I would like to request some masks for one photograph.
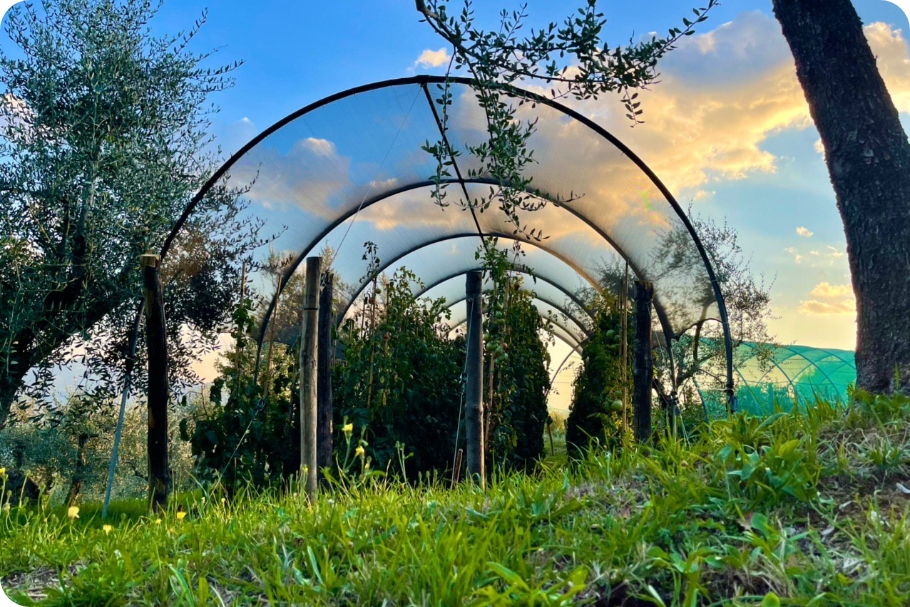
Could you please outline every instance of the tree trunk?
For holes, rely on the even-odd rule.
[[[773,0],[774,11],[796,60],[796,71],[825,148],[827,165],[846,234],[848,256],[856,299],[858,329],[856,354],[857,386],[874,393],[909,392],[910,381],[910,251],[910,144],[899,120],[898,113],[880,75],[857,13],[849,0]]]
[[[80,494],[87,465],[85,454],[85,450],[87,442],[90,438],[88,434],[82,433],[77,440],[78,446],[75,470],[73,478],[65,500],[67,506],[74,506]]]

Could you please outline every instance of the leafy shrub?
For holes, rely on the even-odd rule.
[[[600,297],[595,303],[593,331],[582,352],[582,365],[577,372],[569,417],[566,422],[566,436],[567,450],[570,456],[576,457],[585,452],[592,438],[599,441],[605,446],[611,448],[622,444],[622,400],[623,393],[621,347],[621,315],[615,300]]]

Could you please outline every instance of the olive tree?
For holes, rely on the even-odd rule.
[[[11,45],[0,49],[0,365],[0,429],[4,425],[13,403],[24,394],[44,397],[54,364],[84,362],[98,381],[84,383],[110,396],[127,354],[125,336],[142,289],[137,255],[158,250],[190,199],[217,166],[208,131],[213,110],[209,97],[231,85],[230,71],[238,65],[207,67],[210,55],[191,52],[192,41],[205,17],[186,33],[161,37],[152,34],[148,25],[159,7],[149,0],[44,0],[40,6],[27,3],[14,6],[3,21]],[[238,284],[238,262],[256,243],[257,224],[244,220],[241,192],[215,187],[184,227],[185,237],[175,244],[165,276],[173,374],[186,372],[191,347],[212,344],[209,340],[188,344],[182,335],[210,336],[223,322]]]

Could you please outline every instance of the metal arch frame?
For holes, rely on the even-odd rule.
[[[691,223],[669,190],[643,161],[622,142],[595,122],[574,110],[544,96],[503,84],[500,88],[513,97],[530,100],[552,108],[580,122],[611,143],[636,165],[660,191],[686,228],[702,259],[714,292],[722,322],[726,353],[728,410],[735,407],[733,392],[732,339],[724,297],[704,246]],[[459,77],[444,77],[423,75],[373,83],[352,88],[326,97],[302,108],[278,121],[251,140],[232,156],[215,172],[190,201],[166,238],[160,252],[161,259],[164,259],[175,237],[185,224],[189,216],[203,198],[225,175],[234,164],[267,137],[301,116],[334,102],[357,94],[397,86],[417,84],[425,92],[428,84],[457,83],[474,89],[474,83],[471,79]],[[134,340],[139,332],[134,332]]]
[[[553,281],[538,275],[527,269],[510,263],[511,271],[532,277],[536,281],[538,280],[555,288],[561,292],[583,311],[591,320],[595,320],[593,314],[586,304],[574,293]],[[415,297],[421,297],[434,288],[443,284],[473,270],[481,270],[482,268],[478,266],[456,272],[425,286],[414,293]]]
[[[580,351],[583,349],[585,342],[581,342],[570,351],[556,369],[552,375],[550,381],[548,389],[548,393],[551,391],[556,378],[557,378],[563,367],[573,355],[578,354],[580,355]],[[568,345],[572,345],[566,342]]]
[[[803,353],[800,353],[795,351],[792,346],[780,346],[800,356],[802,356],[825,375],[829,382],[833,384],[835,383],[826,372],[821,369],[817,362],[810,359]],[[851,366],[849,362],[845,360],[840,356],[828,349],[820,348],[812,348],[812,350],[823,352],[825,353],[824,358],[832,357],[840,361],[840,365]],[[797,376],[803,373],[807,369],[803,369]],[[855,369],[855,363],[853,366]]]
[[[796,395],[796,389],[792,379],[776,360],[772,358],[771,362],[780,371]],[[736,368],[736,372],[740,377],[743,382],[743,384],[750,388],[750,392],[752,392],[750,384],[760,384],[765,377],[770,373],[770,370],[766,371],[759,379],[754,382],[748,382],[744,377],[740,371]],[[753,354],[748,358],[751,359],[755,357],[756,346],[748,342],[740,342],[745,346],[750,348]],[[790,356],[782,361],[789,360]],[[753,400],[758,400],[754,398],[754,392],[753,395]]]
[[[794,382],[795,379],[809,368],[814,367],[819,371],[832,386],[836,385],[827,374],[826,372],[819,367],[816,363],[805,357],[802,353],[798,352],[787,346],[780,346],[781,349],[787,350],[790,354],[778,362],[782,363],[796,357],[802,357],[808,364],[793,377],[792,378],[776,363],[779,361],[774,361],[776,365],[790,382],[796,395],[796,390]],[[760,381],[766,377],[768,373],[767,371],[758,381]]]
[[[325,238],[346,221],[363,210],[399,194],[435,185],[434,181],[426,180],[401,186],[365,200],[359,207],[350,209],[338,217],[317,235],[288,266],[280,281],[281,290],[285,286],[307,255]],[[584,216],[567,206],[560,205],[559,208],[567,211],[610,245],[613,250],[629,263],[630,268],[638,277],[642,276],[641,271],[615,243],[610,236]],[[584,274],[575,262],[529,240],[520,240],[520,242],[530,244],[558,258],[586,279],[597,292],[602,292],[600,285],[590,276]],[[663,307],[660,303],[659,294],[655,294],[654,309],[662,328],[667,335],[676,336]],[[456,179],[446,178],[439,183],[452,184],[460,183],[465,184],[500,185],[497,181],[485,178],[474,178],[461,181]],[[482,239],[486,236],[497,236],[505,239],[516,240],[513,235],[502,232],[462,232],[457,237],[467,237],[476,236]],[[266,311],[257,342],[261,345],[276,302],[273,297]],[[435,244],[438,240],[427,241],[424,246]],[[539,192],[526,191],[526,193],[539,196]],[[358,287],[356,298],[365,286]],[[548,201],[553,202],[549,197]]]
[[[538,296],[535,293],[532,299],[551,306],[558,312],[574,323],[581,331],[584,338],[577,343],[580,344],[590,337],[590,333],[582,324],[559,305]],[[449,310],[460,303],[466,301],[466,297],[460,297],[447,303],[446,309]],[[559,323],[554,323],[569,334],[573,334],[571,330]]]
[[[567,339],[566,336],[553,333],[553,338],[558,339],[571,348],[576,349],[582,348],[587,341],[587,337],[580,341],[576,341]],[[451,330],[453,331],[459,328],[467,322],[467,318],[451,326]],[[564,331],[567,335],[572,336],[572,332],[560,324],[554,323],[558,327]],[[462,300],[453,304],[453,306],[465,300],[463,298]]]
[[[561,335],[553,334],[554,338],[558,339],[570,348],[570,352],[563,360],[551,376],[548,386],[548,392],[551,391],[556,378],[561,371],[563,367],[572,355],[579,354],[584,347],[587,341],[587,339],[577,343],[572,343]],[[453,326],[453,331],[466,323],[466,319]]]
[[[798,377],[811,367],[813,367],[823,375],[830,386],[835,389],[837,388],[837,384],[833,381],[826,371],[825,371],[814,361],[806,357],[804,354],[797,352],[788,346],[781,346],[791,352],[796,356],[800,356],[810,364],[805,367],[792,378],[793,383]],[[800,398],[794,384],[794,393],[796,399]],[[843,363],[844,362],[840,357],[834,356]]]
[[[461,233],[448,234],[414,246],[400,253],[394,258],[383,263],[376,273],[380,274],[404,258],[428,246],[461,238],[469,238],[477,235],[472,232],[459,232]],[[574,270],[596,290],[602,292],[601,288],[594,279],[572,261],[559,254],[531,241],[522,241],[562,261]],[[368,286],[371,280],[362,280],[343,309],[339,311],[337,318],[341,319],[345,317],[350,308]],[[502,232],[495,231],[483,233],[487,236],[492,236],[509,239],[513,237]]]

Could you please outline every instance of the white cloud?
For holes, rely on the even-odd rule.
[[[796,228],[796,232],[799,236],[807,238],[811,238],[814,234],[814,232],[812,232],[806,228],[801,226]]]
[[[442,66],[450,61],[451,57],[446,48],[441,48],[435,51],[426,48],[417,59],[414,65],[426,68]]]
[[[336,149],[334,143],[324,139],[311,138],[300,141],[298,145],[318,156],[330,158],[336,155]]]

